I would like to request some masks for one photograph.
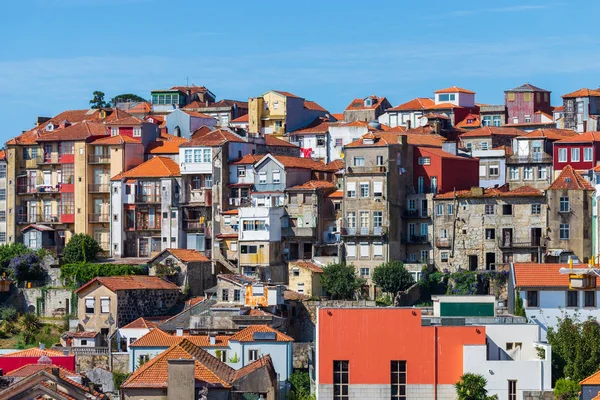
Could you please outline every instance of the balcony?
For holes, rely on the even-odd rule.
[[[347,167],[347,172],[353,174],[376,174],[385,173],[387,170],[385,166],[351,166]]]
[[[342,233],[341,231],[342,236],[381,236],[387,234],[387,228],[379,226],[377,227],[342,227]]]
[[[212,206],[212,189],[204,188],[205,189],[193,190],[189,192],[187,202],[189,203],[193,203],[193,205]]]
[[[148,222],[144,222],[138,221],[135,226],[136,227],[127,227],[126,230],[143,231],[159,231],[161,230],[161,226],[160,222],[156,222],[152,224]]]
[[[410,244],[425,244],[429,243],[429,236],[427,235],[408,235],[404,237],[403,238],[402,242]]]
[[[506,164],[534,164],[538,163],[545,164],[549,164],[553,162],[553,160],[551,156],[545,153],[541,154],[537,153],[534,155],[530,155],[524,156],[514,155],[508,158],[507,159]]]
[[[316,228],[310,227],[286,227],[282,229],[282,235],[286,237],[299,237],[314,238],[316,234]]]
[[[37,193],[37,190],[35,186],[33,185],[17,185],[17,194],[26,194]]]
[[[49,193],[50,194],[55,194],[59,192],[60,190],[60,185],[54,185],[56,186],[50,185],[38,185],[36,189],[37,193],[45,194]]]
[[[160,195],[136,194],[135,197],[135,203],[160,203],[161,201],[161,197]]]
[[[102,213],[104,214],[90,214],[88,215],[88,219],[90,223],[106,223],[110,222],[110,214],[106,214]]]
[[[428,213],[427,215],[427,210],[418,210],[414,209],[416,210],[404,210],[403,213],[403,218],[413,218],[417,219],[424,218],[429,218]]]
[[[55,224],[60,223],[60,215],[56,214],[42,214],[44,215],[39,215],[38,214],[37,219],[39,223],[50,224]]]
[[[110,162],[110,155],[108,154],[103,154],[99,155],[95,154],[92,154],[88,156],[88,163],[91,164],[109,164]]]
[[[252,203],[251,202],[249,198],[230,198],[229,201],[229,205],[232,206],[241,207],[248,206]]]
[[[28,224],[37,223],[38,221],[38,216],[36,215],[29,216],[26,214],[17,214],[16,219],[17,224]]]
[[[545,247],[545,240],[539,237],[535,237],[528,240],[524,240],[516,241],[512,239],[499,239],[498,242],[499,247],[504,249],[515,248],[530,248]]]
[[[451,238],[436,238],[435,243],[436,247],[441,248],[450,248],[452,243],[452,242]]]
[[[203,233],[207,231],[205,222],[200,222],[198,218],[194,218],[196,219],[184,219],[183,222],[183,228],[186,230],[192,230],[198,233]]]
[[[90,184],[89,183],[88,188],[89,193],[109,193],[110,191],[110,184]]]
[[[40,163],[40,165],[46,165],[59,164],[59,155],[56,153],[50,153],[44,155]]]
[[[38,156],[38,157],[26,159],[24,161],[24,167],[27,169],[36,169],[39,165],[43,164],[43,158],[42,156]]]

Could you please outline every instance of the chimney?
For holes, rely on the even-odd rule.
[[[441,127],[440,128],[440,123],[439,121],[435,121],[434,124],[434,130],[435,134],[440,135]]]
[[[209,337],[209,341],[210,345],[215,345],[216,343],[216,336],[214,334],[210,334]]]
[[[474,197],[479,197],[483,196],[484,192],[484,188],[480,187],[472,187],[471,190],[471,195]]]
[[[92,393],[95,391],[95,386],[94,382],[90,382],[92,381],[88,382],[88,388],[91,394]]]
[[[191,399],[195,399],[195,384],[196,380],[194,379],[195,359],[169,359],[168,364],[167,400]]]
[[[446,152],[451,154],[456,155],[458,154],[458,149],[457,142],[453,141],[447,141],[442,143],[442,150]]]
[[[398,144],[405,145],[407,141],[407,136],[405,135],[400,134],[399,136],[398,134]]]
[[[406,121],[407,130],[410,130],[411,128],[411,121],[409,120]]]
[[[60,374],[60,369],[55,367],[53,369],[52,367],[52,371],[51,369],[53,375],[58,377]]]
[[[41,350],[45,350],[45,344],[40,342],[39,343],[39,349]]]
[[[183,328],[181,327],[176,327],[176,336],[183,336]]]

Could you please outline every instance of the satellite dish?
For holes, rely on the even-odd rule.
[[[428,123],[428,118],[426,117],[422,117],[419,122],[421,127],[423,127],[427,125]]]

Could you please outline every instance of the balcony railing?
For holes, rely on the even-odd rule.
[[[17,194],[23,194],[36,193],[37,191],[37,187],[36,189],[35,185],[17,185]]]
[[[39,215],[37,216],[38,222],[41,222],[45,224],[60,223],[60,216],[57,214],[42,214],[44,215]]]
[[[88,189],[90,193],[109,193],[110,191],[110,184],[89,184],[89,188]]]
[[[450,239],[452,238],[438,238],[440,237],[436,238],[435,243],[436,247],[441,248],[447,248],[451,247],[452,240]]]
[[[30,169],[36,168],[39,166],[37,165],[43,164],[43,157],[41,156],[37,156],[39,157],[31,158],[24,160],[25,168]]]
[[[108,154],[104,154],[98,155],[96,154],[92,154],[88,156],[88,163],[91,164],[106,164],[110,163],[110,155]]]
[[[250,205],[250,199],[248,198],[230,198],[229,201],[229,205],[231,206],[235,206],[239,207],[242,206],[246,206]]]
[[[508,158],[507,158],[506,164],[517,164],[540,163],[552,163],[552,157],[549,155],[544,153],[542,154],[537,154],[524,156],[514,155]]]
[[[416,210],[404,210],[403,213],[403,217],[406,218],[428,218],[427,210],[420,210],[414,209]]]
[[[38,215],[35,215],[29,216],[26,214],[18,214],[16,217],[17,224],[24,224],[37,223],[38,221]]]
[[[282,235],[288,237],[314,237],[316,233],[316,229],[312,227],[285,227],[287,228],[282,228]]]
[[[380,236],[386,234],[387,230],[385,227],[377,226],[379,227],[342,227],[342,236]]]
[[[36,191],[39,193],[58,193],[60,188],[60,185],[39,185],[38,187],[37,185]]]
[[[402,240],[406,243],[416,243],[420,244],[429,243],[429,236],[427,235],[406,235],[403,239],[405,240]]]
[[[357,174],[364,174],[385,173],[386,171],[386,167],[384,166],[349,166],[347,167],[347,171],[348,173]]]
[[[54,164],[58,164],[59,162],[59,155],[56,153],[49,153],[51,154],[46,154],[44,155],[40,164],[47,165]]]
[[[110,222],[110,214],[107,214],[103,213],[101,214],[89,214],[89,218],[88,218],[90,223],[106,223]]]
[[[516,241],[512,239],[502,239],[504,238],[499,239],[499,248],[528,248],[545,247],[545,240],[539,237],[535,237],[528,240],[524,240]]]
[[[193,190],[188,193],[188,197],[187,202],[201,205],[212,206],[212,189],[206,188],[205,189]]]
[[[184,219],[183,223],[184,229],[197,231],[201,233],[205,231],[206,224],[205,222],[201,222],[197,219]]]
[[[160,195],[152,195],[140,194],[136,194],[135,197],[135,202],[138,203],[160,203],[161,199]]]

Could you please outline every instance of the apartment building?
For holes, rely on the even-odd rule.
[[[7,215],[7,165],[6,150],[0,150],[0,245],[7,243],[7,225],[6,221]]]
[[[324,118],[317,118],[307,126],[292,132],[287,136],[289,141],[300,148],[300,155],[305,158],[312,158],[316,160],[320,160],[326,162],[326,163],[332,161],[332,154],[330,153],[331,145],[330,146],[331,136],[329,132],[330,121]]]
[[[363,98],[356,98],[348,105],[344,111],[344,116],[343,120],[347,122],[360,121],[369,122],[378,119],[387,109],[392,107],[387,98],[373,95]]]
[[[512,155],[506,158],[507,170],[507,178],[511,191],[521,186],[531,186],[544,191],[551,183],[554,175],[553,154],[553,144],[558,141],[578,135],[571,130],[553,129],[537,129],[514,138],[512,148]]]
[[[542,123],[542,113],[551,116],[553,112],[550,96],[551,92],[527,83],[518,87],[511,89],[505,91],[505,103],[508,119],[508,125],[520,125],[527,126],[527,124],[537,124]],[[552,116],[549,120],[552,121]]]
[[[574,134],[570,136],[554,142],[553,157],[554,176],[557,176],[566,166],[570,166],[577,170],[588,170],[597,166],[600,159],[600,132],[589,131],[581,134]]]
[[[443,193],[435,196],[433,200],[433,228],[435,237],[434,256],[435,264],[441,269],[455,270],[459,268],[473,270],[495,270],[498,265],[513,262],[542,262],[546,247],[550,247],[546,242],[546,228],[548,208],[545,203],[544,192],[526,185],[510,192],[506,185],[498,188],[474,188],[467,190]]]
[[[208,115],[215,119],[217,122],[216,126],[223,127],[228,127],[230,122],[238,118],[248,114],[248,103],[240,101],[224,99],[214,103],[210,103],[195,101],[183,107],[184,110],[197,112]]]
[[[194,102],[198,102],[206,104],[210,104],[215,102],[216,97],[210,90],[203,86],[193,86],[175,86],[166,90],[153,90],[151,93],[151,98],[152,112],[155,114],[167,114],[175,110]]]
[[[374,296],[374,288],[370,279],[372,269],[385,262],[393,260],[403,260],[407,257],[401,240],[405,233],[401,218],[402,211],[405,207],[406,191],[412,180],[410,169],[412,165],[412,155],[406,142],[406,136],[382,133],[368,133],[360,139],[345,146],[344,197],[342,207],[343,220],[341,232],[346,262],[353,265],[370,286],[370,296]]]
[[[598,116],[600,116],[600,89],[593,89],[583,88],[576,91],[563,95],[563,103],[564,129],[571,129],[579,133],[598,130]]]

